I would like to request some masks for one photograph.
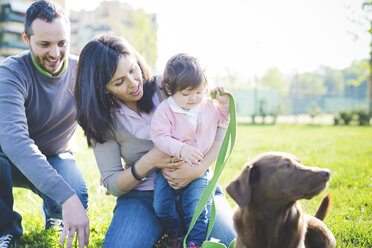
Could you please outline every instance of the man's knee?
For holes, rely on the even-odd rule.
[[[10,165],[9,160],[2,156],[0,156],[0,181],[3,181],[5,177],[6,178],[7,178],[11,176],[11,169]]]
[[[76,160],[72,154],[68,152],[62,153],[54,157],[48,159],[49,162],[59,175],[61,175],[64,179],[76,193],[85,209],[88,209],[88,192],[86,183],[82,173],[79,168],[77,164]]]
[[[76,194],[80,200],[82,204],[85,209],[88,209],[88,191],[87,186],[85,180],[80,171],[73,170],[75,171],[72,171],[76,173],[76,174],[69,178],[65,178],[65,179],[69,185],[73,188]]]
[[[85,209],[88,210],[88,205],[89,207],[88,200],[88,194],[87,190],[83,191],[76,191],[76,193],[82,204]]]

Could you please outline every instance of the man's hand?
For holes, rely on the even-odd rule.
[[[89,219],[85,210],[76,194],[74,194],[62,204],[62,216],[64,224],[64,227],[59,240],[59,245],[63,245],[67,235],[67,241],[66,248],[71,248],[76,232],[77,233],[79,248],[84,248],[84,245],[88,247],[89,241],[89,235],[90,231],[89,226]]]

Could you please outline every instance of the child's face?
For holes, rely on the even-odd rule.
[[[187,88],[183,90],[177,92],[173,95],[172,96],[176,104],[180,107],[185,110],[189,110],[200,104],[203,99],[205,92],[205,86],[206,85],[202,84],[198,87],[193,89]]]

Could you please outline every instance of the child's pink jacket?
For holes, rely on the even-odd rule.
[[[167,99],[158,106],[151,121],[151,129],[150,134],[155,146],[167,154],[180,158],[180,152],[184,143],[191,145],[197,148],[205,155],[209,150],[215,139],[217,128],[229,122],[229,104],[221,105],[206,97],[199,105],[199,112],[197,116],[196,131],[189,118],[185,113],[181,113],[173,111]]]

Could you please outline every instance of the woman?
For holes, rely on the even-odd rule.
[[[104,247],[151,247],[163,236],[163,228],[153,209],[153,189],[157,169],[166,168],[177,168],[164,173],[164,177],[168,180],[170,186],[176,189],[182,188],[203,174],[216,159],[224,135],[220,130],[212,147],[196,169],[187,165],[182,161],[173,161],[170,156],[154,148],[149,134],[151,119],[155,109],[166,96],[159,88],[160,81],[158,77],[153,77],[149,67],[135,49],[122,38],[111,35],[101,35],[92,39],[83,49],[80,55],[75,91],[77,107],[77,118],[85,133],[89,146],[92,146],[104,185],[111,194],[118,197],[114,211],[114,215],[105,237]],[[229,244],[235,236],[232,220],[232,210],[221,192],[218,188],[215,199],[217,211],[216,221],[210,237],[220,239],[222,243]],[[125,164],[120,163],[122,157]]]

